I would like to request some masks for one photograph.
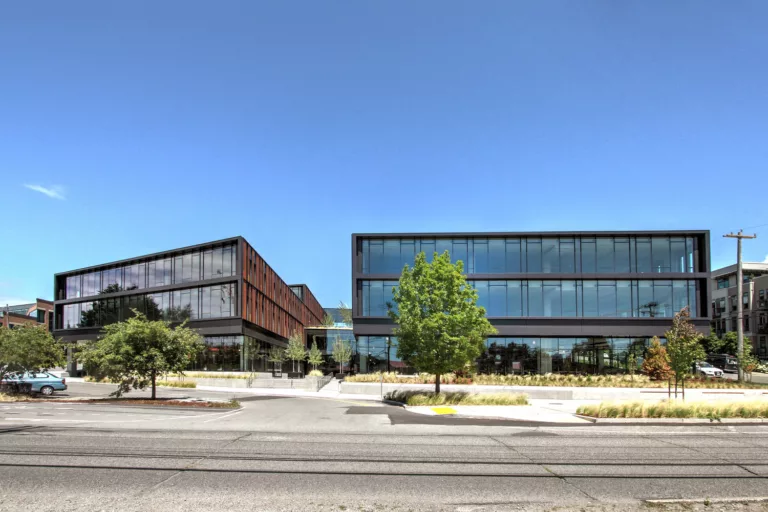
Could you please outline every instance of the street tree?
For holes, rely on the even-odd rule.
[[[333,317],[329,314],[326,313],[323,318],[322,323],[323,326],[330,327],[334,326],[335,322]]]
[[[485,338],[496,331],[487,319],[485,309],[477,304],[478,296],[476,290],[468,284],[463,273],[463,262],[451,263],[450,256],[447,251],[440,255],[435,253],[432,263],[427,262],[424,252],[417,254],[413,268],[405,265],[400,278],[398,287],[393,289],[393,303],[388,304],[388,314],[397,325],[392,334],[398,337],[397,357],[419,370],[435,375],[435,392],[440,393],[440,380],[442,375],[461,369],[478,358],[483,351]]]
[[[317,367],[323,363],[323,356],[322,351],[320,351],[315,340],[314,339],[312,345],[307,354],[307,358],[308,362],[312,365],[313,370],[317,370]]]
[[[273,363],[273,370],[275,370],[277,365],[278,366],[282,367],[282,363],[286,360],[286,354],[284,349],[280,347],[272,347],[268,352],[267,362]]]
[[[339,339],[334,344],[332,350],[332,357],[340,366],[342,377],[344,373],[344,365],[347,364],[352,356],[352,349],[349,343],[343,340]]]
[[[682,385],[683,399],[685,396],[685,378],[691,373],[694,363],[703,359],[707,356],[701,343],[702,335],[698,332],[690,321],[690,309],[686,306],[674,316],[672,327],[665,334],[670,367],[675,377],[675,393],[677,397],[678,382]]]
[[[156,386],[157,376],[169,372],[182,373],[204,348],[201,336],[194,330],[187,327],[185,323],[172,328],[168,322],[147,319],[143,313],[133,309],[134,316],[124,321],[104,326],[101,338],[85,346],[80,353],[80,357],[89,373],[93,373],[98,378],[105,378],[119,386],[113,395],[118,397],[132,389],[144,389],[151,386],[151,398],[156,400]]]
[[[292,362],[293,372],[296,372],[296,364],[297,362],[306,360],[307,356],[307,352],[303,340],[302,335],[296,331],[289,337],[288,346],[286,350],[286,355]]]
[[[63,366],[66,362],[63,344],[57,343],[46,327],[42,325],[25,325],[12,329],[0,327],[0,381],[9,373],[19,371],[38,371]]]
[[[642,364],[642,371],[646,374],[653,380],[668,380],[671,374],[671,369],[669,365],[669,357],[666,348],[662,346],[658,337],[654,336]]]
[[[350,307],[346,305],[343,301],[340,301],[338,307],[343,323],[350,326],[353,322],[352,317],[352,311]]]

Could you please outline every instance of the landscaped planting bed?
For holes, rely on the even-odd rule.
[[[484,375],[480,374],[469,377],[463,377],[452,374],[446,374],[441,377],[441,383],[446,384],[465,384],[550,387],[607,387],[630,388],[668,388],[668,381],[654,381],[645,375],[573,375],[555,374],[533,375]],[[422,373],[417,375],[409,376],[402,375],[392,372],[361,374],[346,377],[345,382],[376,383],[381,382],[403,384],[434,384],[435,379],[434,375]],[[740,388],[755,389],[764,388],[768,389],[768,385],[755,383],[740,383],[726,379],[709,379],[691,378],[685,380],[685,387],[693,389],[705,388],[712,389],[725,389]]]
[[[680,401],[663,401],[656,403],[637,401],[615,402],[603,402],[599,404],[583,405],[577,409],[577,414],[598,418],[703,418],[707,419],[730,418],[746,418],[759,419],[768,418],[768,400],[755,400],[751,401],[686,402]]]
[[[386,394],[385,399],[413,406],[459,405],[528,405],[527,395],[523,394],[509,393],[477,394],[462,392],[449,392],[436,394],[428,392],[418,391],[397,391]]]

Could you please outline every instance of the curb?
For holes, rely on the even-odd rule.
[[[768,419],[756,418],[724,418],[720,419],[698,418],[598,418],[582,416],[577,416],[598,424],[657,424],[663,425],[672,424],[713,424],[717,425],[722,424],[759,424],[768,423]]]

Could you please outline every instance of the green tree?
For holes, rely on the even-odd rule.
[[[737,355],[738,353],[738,335],[736,331],[732,331],[724,334],[721,341],[721,346],[719,352],[720,354]]]
[[[268,352],[267,362],[273,363],[273,370],[275,369],[275,365],[281,365],[286,359],[286,354],[284,349],[279,347],[272,347]]]
[[[654,380],[667,380],[671,374],[671,369],[669,365],[669,359],[666,348],[662,346],[658,337],[653,336],[651,344],[644,359],[642,366],[642,371]]]
[[[85,346],[79,355],[86,368],[98,378],[106,378],[111,382],[118,384],[118,389],[112,394],[118,397],[132,389],[144,389],[151,385],[151,398],[156,399],[156,381],[158,375],[169,372],[182,373],[204,348],[201,336],[195,330],[188,328],[184,323],[172,329],[167,322],[148,320],[145,315],[133,309],[134,316],[124,321],[105,326],[102,331],[103,337]]]
[[[745,337],[743,345],[743,352],[738,357],[738,361],[741,368],[751,382],[752,377],[752,372],[757,368],[759,361],[754,355],[752,351],[752,344],[749,338]]]
[[[323,355],[317,346],[316,340],[315,342],[314,339],[312,345],[307,354],[307,358],[308,362],[313,366],[313,370],[317,370],[317,367],[323,363]]]
[[[341,300],[338,307],[343,323],[347,325],[352,325],[353,321],[352,318],[352,310]]]
[[[670,367],[675,377],[675,394],[677,395],[678,382],[682,384],[683,399],[685,395],[685,378],[692,370],[694,363],[704,359],[706,355],[701,343],[702,336],[690,322],[690,311],[687,306],[675,315],[671,329],[665,333],[667,340],[667,350],[669,357]]]
[[[13,329],[0,327],[0,381],[8,373],[19,371],[32,371],[47,370],[51,368],[63,366],[66,362],[64,347],[56,341],[44,325],[24,325]]]
[[[701,341],[702,346],[707,354],[717,354],[721,353],[723,342],[715,333],[711,332],[708,336],[702,338]]]
[[[334,326],[335,322],[333,317],[329,314],[326,313],[323,318],[322,325],[328,327]]]
[[[291,360],[293,365],[292,367],[294,372],[296,372],[296,363],[299,361],[304,361],[307,357],[307,352],[302,337],[303,336],[294,330],[294,333],[289,337],[288,346],[286,350],[286,356]]]
[[[468,284],[463,273],[463,262],[451,263],[447,250],[441,255],[435,254],[432,262],[428,263],[423,252],[417,255],[412,269],[405,265],[399,281],[399,287],[393,290],[393,300],[396,305],[388,304],[388,314],[397,325],[392,334],[398,337],[397,356],[417,369],[435,375],[435,392],[440,393],[440,376],[461,369],[467,364],[477,359],[483,351],[485,338],[496,331],[485,316],[485,309],[477,305],[478,296],[476,290]]]
[[[352,349],[350,345],[346,341],[339,339],[334,344],[332,350],[332,357],[340,366],[341,374],[344,375],[344,365],[349,362],[349,361],[352,356]]]

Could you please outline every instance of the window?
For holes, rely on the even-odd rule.
[[[576,271],[575,262],[575,249],[574,240],[570,238],[562,238],[559,240],[560,264],[560,272],[567,273],[571,273]]]
[[[609,273],[614,271],[614,255],[613,238],[598,238],[596,241],[597,265],[597,273]]]
[[[617,315],[616,281],[598,281],[598,314],[602,317],[616,317]]]
[[[595,317],[599,316],[598,311],[598,298],[597,281],[584,280],[583,283],[583,317]]]
[[[576,281],[567,281],[563,280],[561,284],[562,294],[562,317],[573,317],[577,316],[577,306],[576,285]]]
[[[507,298],[506,281],[491,281],[489,284],[489,303],[487,312],[487,316],[492,317],[500,317],[507,316],[507,303],[506,305]]]
[[[595,239],[583,238],[581,241],[581,264],[583,273],[596,273],[596,248]]]
[[[561,285],[560,281],[544,281],[543,286],[543,316],[550,317],[562,317],[562,304]]]
[[[539,317],[544,316],[542,290],[542,281],[528,281],[528,316],[535,317]]]
[[[559,243],[558,239],[542,239],[541,247],[542,257],[542,272],[549,273],[555,273],[560,272],[560,264]]]
[[[614,254],[615,258],[614,267],[615,272],[621,272],[626,273],[630,272],[631,267],[630,264],[630,248],[629,239],[625,238],[616,238],[614,242]]]
[[[527,239],[527,255],[526,259],[527,265],[527,272],[534,273],[542,272],[542,244],[540,239]]]
[[[724,277],[722,278],[718,278],[717,281],[717,288],[720,289],[724,289],[729,287],[729,281],[728,277]]]
[[[488,244],[488,249],[489,271],[492,273],[504,273],[506,264],[505,245],[505,240],[501,239],[489,239]]]
[[[521,262],[521,244],[519,239],[506,239],[506,272],[513,273],[522,271]]]
[[[474,258],[473,273],[480,274],[487,273],[489,272],[488,251],[488,240],[476,239],[478,240],[474,240]]]
[[[637,266],[636,271],[640,273],[652,272],[651,242],[649,238],[637,238],[636,243],[636,258]]]
[[[652,253],[652,263],[653,261],[652,270],[654,272],[671,272],[670,251],[670,246],[669,239],[662,237],[654,237],[651,239]]]
[[[686,272],[687,270],[686,243],[684,238],[670,238],[671,262],[671,272]]]
[[[507,281],[507,315],[513,317],[519,317],[524,315],[523,310],[523,303],[521,281]]]

